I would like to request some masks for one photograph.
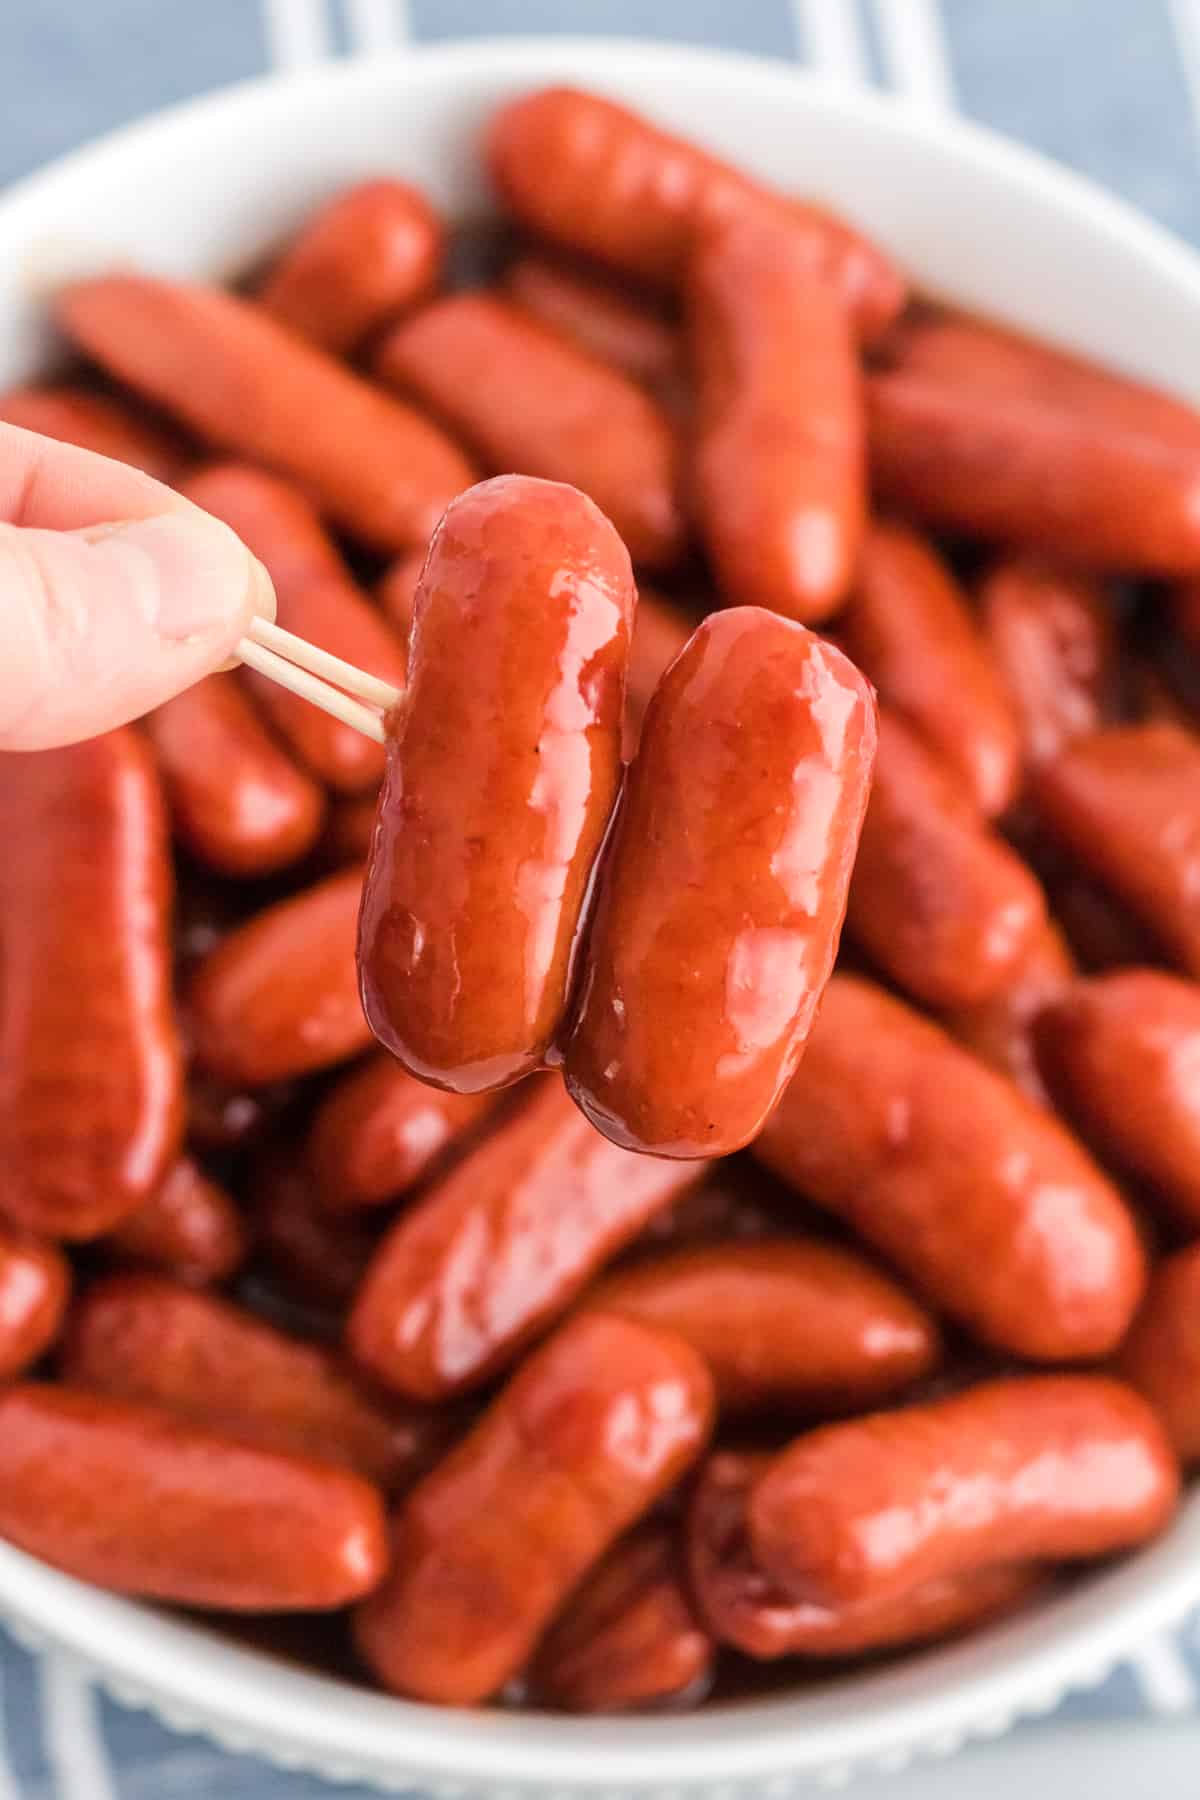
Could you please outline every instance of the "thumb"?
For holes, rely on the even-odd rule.
[[[66,532],[0,525],[0,749],[39,749],[85,739],[137,717],[222,665],[256,612],[273,616],[274,597],[267,573],[228,527],[197,509],[184,507],[150,517]]]

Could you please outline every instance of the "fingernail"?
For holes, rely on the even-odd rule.
[[[150,563],[147,585],[154,594],[156,627],[161,638],[175,641],[228,636],[230,649],[251,615],[265,607],[264,587],[271,590],[266,573],[232,530],[219,521],[196,511],[181,511],[123,523],[104,534],[120,539],[123,549],[136,552]]]
[[[265,566],[251,553],[253,593],[251,613],[272,623],[276,620],[277,600],[272,580]]]

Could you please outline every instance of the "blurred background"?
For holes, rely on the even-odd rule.
[[[834,81],[872,86],[919,108],[957,111],[1058,159],[1115,192],[1184,238],[1200,245],[1200,0],[326,0],[324,0],[0,0],[0,187],[93,137],[189,96],[272,71],[293,75],[330,57],[398,53],[407,44],[483,35],[592,34],[673,40],[801,61]],[[1093,1691],[1073,1698],[1057,1713],[962,1759],[868,1782],[851,1791],[880,1800],[939,1800],[968,1790],[975,1800],[1022,1791],[1038,1800],[1061,1791],[1107,1800],[1140,1788],[1155,1800],[1194,1795],[1200,1782],[1200,1620],[1150,1646]],[[116,1708],[62,1658],[41,1660],[0,1636],[0,1800],[171,1800],[210,1795],[235,1800],[366,1800],[365,1792],[271,1770],[251,1758],[225,1755],[198,1739],[173,1736],[147,1717]],[[581,51],[578,79],[587,81],[587,56]]]
[[[876,85],[923,105],[955,108],[1090,175],[1192,241],[1199,241],[1200,4],[1195,0],[407,0],[23,0],[0,3],[0,184],[91,137],[179,99],[276,68],[296,69],[329,56],[378,53],[404,44],[488,34],[604,34],[700,43],[814,63],[833,78]]]

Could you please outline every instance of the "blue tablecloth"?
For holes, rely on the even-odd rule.
[[[0,0],[0,185],[83,140],[172,101],[269,69],[422,41],[477,35],[569,31],[659,38],[730,47],[809,62],[839,77],[903,93],[916,105],[956,109],[1029,143],[1105,184],[1186,238],[1200,242],[1200,0],[769,0],[422,0],[213,0],[164,6],[161,0]],[[180,1737],[92,1692],[64,1660],[40,1663],[0,1635],[0,1800],[172,1800],[189,1794],[233,1800],[366,1800],[366,1792],[275,1771],[253,1759],[222,1755],[202,1740]],[[1151,1648],[1091,1693],[1070,1700],[1056,1718],[1192,1712],[1200,1708],[1200,1619]]]

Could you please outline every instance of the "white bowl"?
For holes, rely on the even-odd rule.
[[[1170,238],[1082,181],[977,129],[829,87],[786,66],[674,48],[558,39],[464,43],[242,87],[170,112],[73,155],[0,197],[0,383],[33,374],[52,354],[42,297],[58,278],[124,262],[175,275],[225,276],[253,260],[323,195],[355,177],[387,169],[415,179],[452,213],[476,212],[487,200],[476,153],[480,127],[502,99],[564,77],[610,91],[782,184],[827,198],[887,244],[923,284],[1149,378],[1200,402],[1200,261]],[[290,1766],[442,1794],[783,1794],[813,1776],[834,1784],[861,1766],[898,1767],[914,1750],[948,1752],[969,1736],[999,1733],[1017,1716],[1049,1710],[1066,1689],[1100,1679],[1117,1658],[1200,1602],[1200,1495],[1192,1495],[1164,1540],[960,1645],[798,1688],[794,1696],[744,1701],[685,1716],[591,1721],[493,1712],[455,1713],[389,1699],[225,1643],[205,1629],[92,1589],[0,1544],[0,1608],[28,1640],[69,1648],[120,1698]]]

